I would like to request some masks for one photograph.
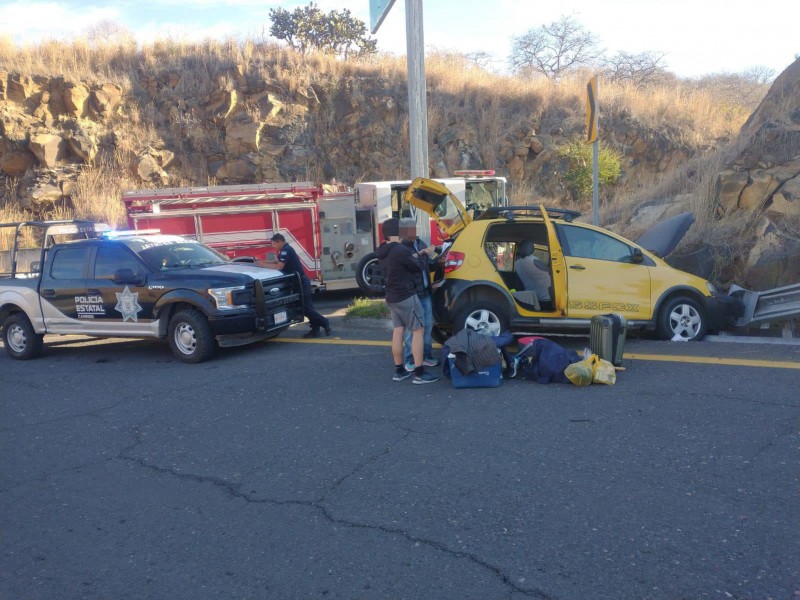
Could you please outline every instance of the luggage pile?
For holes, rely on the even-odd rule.
[[[466,329],[448,339],[442,347],[442,374],[450,379],[454,388],[487,388],[500,386],[503,379],[513,378],[544,383],[565,383],[583,386],[598,383],[613,385],[616,381],[616,371],[622,364],[627,327],[626,319],[620,315],[612,313],[593,317],[591,323],[589,347],[581,354],[540,336],[521,337],[517,341],[518,351],[512,355],[507,348],[515,341],[511,332],[505,332],[498,336],[489,336]]]

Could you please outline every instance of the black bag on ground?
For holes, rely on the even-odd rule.
[[[569,365],[582,359],[576,351],[567,349],[548,339],[540,338],[533,341],[521,349],[514,357],[518,362],[516,376],[528,380],[535,381],[539,383],[572,383],[564,374],[564,369]]]

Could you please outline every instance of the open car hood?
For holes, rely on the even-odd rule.
[[[694,216],[691,212],[686,212],[672,217],[659,223],[643,234],[635,241],[640,246],[661,258],[666,257],[675,249],[695,220]]]
[[[405,200],[417,209],[422,210],[435,220],[442,232],[451,237],[463,229],[472,219],[464,207],[453,193],[444,184],[427,178],[419,177],[414,179],[405,193]]]

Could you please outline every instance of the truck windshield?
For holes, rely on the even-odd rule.
[[[174,243],[159,243],[151,245],[144,244],[137,252],[148,265],[155,270],[166,270],[219,265],[229,262],[228,258],[205,246],[195,242]]]

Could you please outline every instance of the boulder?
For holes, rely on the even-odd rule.
[[[27,170],[33,166],[35,162],[35,158],[30,152],[21,150],[11,150],[0,154],[0,171],[11,177],[21,177]]]
[[[36,91],[36,86],[33,79],[30,77],[14,73],[8,75],[5,95],[7,100],[19,104],[24,104]]]
[[[68,136],[67,140],[70,150],[85,163],[91,164],[96,156],[98,151],[98,143],[96,138],[92,135],[83,131],[78,131]]]
[[[36,158],[40,166],[48,168],[54,168],[63,157],[65,153],[65,146],[64,141],[59,135],[46,133],[32,134],[29,143],[29,148]]]
[[[145,153],[139,156],[136,163],[136,173],[143,182],[152,183],[159,185],[167,185],[169,178],[168,174],[164,171],[159,161],[158,156],[146,151]]]
[[[105,119],[111,116],[120,105],[122,98],[122,91],[120,87],[114,84],[106,83],[95,89],[90,92],[88,105],[91,112],[94,116],[100,119]]]
[[[73,117],[80,118],[85,114],[90,94],[89,88],[82,83],[68,82],[64,87],[64,92],[63,101],[65,110],[67,114]]]
[[[765,218],[760,233],[756,238],[747,258],[747,277],[744,288],[762,291],[794,283],[800,282],[800,240],[784,232],[775,224]]]
[[[57,185],[50,183],[46,184],[41,184],[30,190],[27,195],[32,200],[34,204],[48,203],[52,203],[62,198],[63,194],[61,188]]]
[[[261,130],[264,125],[260,122],[254,122],[235,122],[226,124],[225,129],[225,147],[229,156],[235,156],[249,152],[257,152],[259,146]]]
[[[714,199],[717,210],[722,215],[729,214],[739,208],[739,199],[749,180],[747,172],[729,170],[725,170],[718,174],[715,187],[715,197]]]

